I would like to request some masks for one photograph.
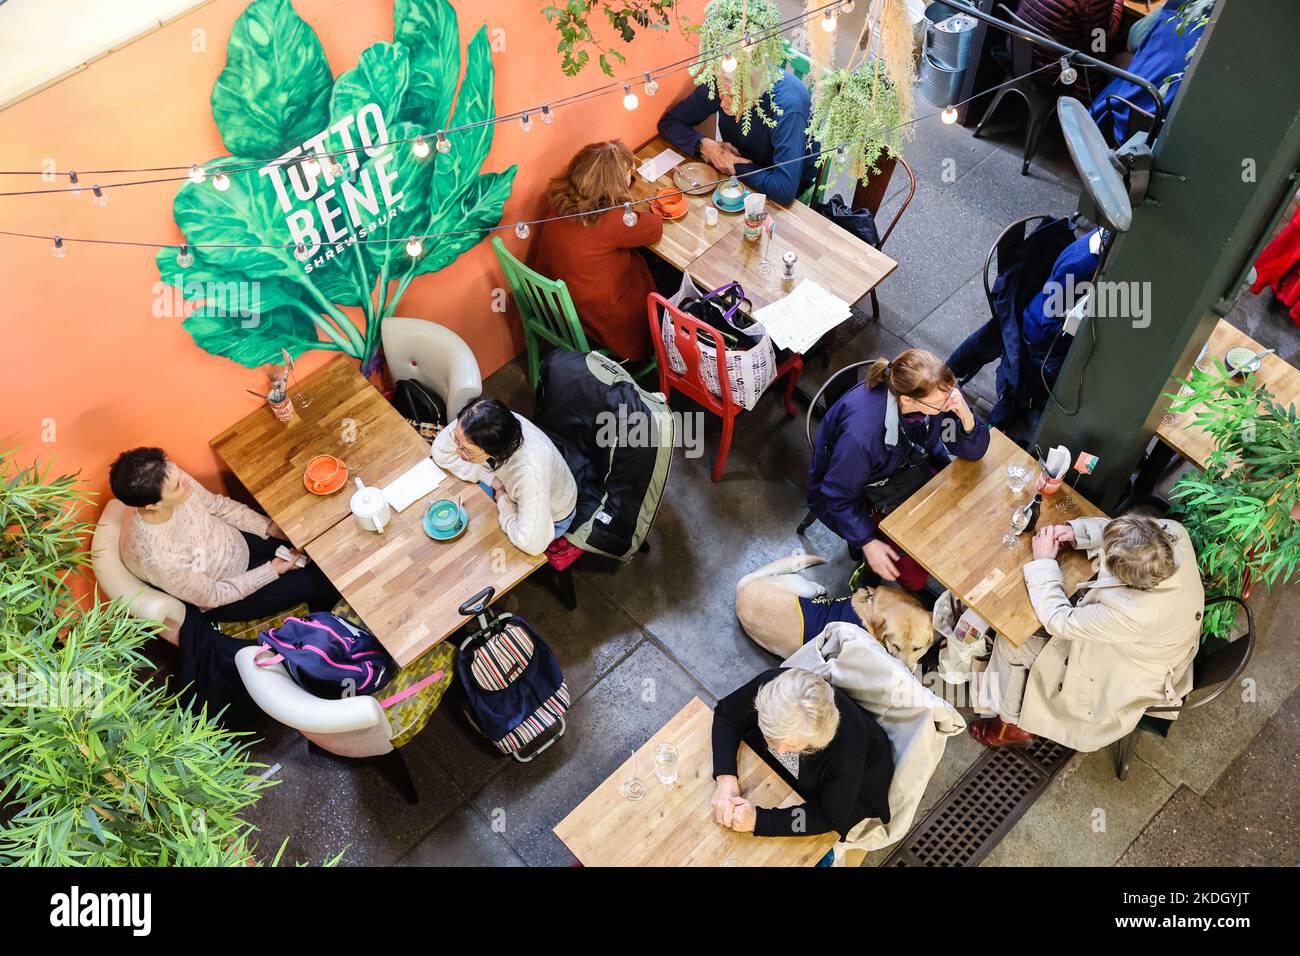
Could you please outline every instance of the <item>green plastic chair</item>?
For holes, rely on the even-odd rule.
[[[786,62],[790,67],[795,77],[802,81],[810,74],[812,66],[810,57],[794,48],[788,39],[783,38],[783,50]]]
[[[572,298],[564,281],[547,278],[521,262],[509,252],[499,237],[493,237],[491,242],[521,314],[528,360],[528,376],[530,387],[536,388],[540,375],[540,356],[539,339],[559,348],[582,353],[592,351],[577,314]],[[657,370],[657,362],[652,361],[627,369],[635,380],[639,380],[652,370]],[[605,348],[595,350],[608,355]]]

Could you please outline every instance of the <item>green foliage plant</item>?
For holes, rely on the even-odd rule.
[[[704,9],[704,19],[699,32],[699,51],[705,57],[688,68],[696,84],[708,87],[711,97],[721,102],[726,99],[729,113],[738,119],[743,133],[748,135],[755,116],[768,127],[775,127],[781,109],[767,95],[784,74],[786,55],[782,35],[776,31],[782,21],[774,0],[712,0]],[[731,65],[723,54],[729,54],[735,61],[735,70],[727,71],[724,65]]]
[[[549,3],[541,9],[548,22],[554,26],[560,38],[556,48],[562,57],[562,68],[565,75],[575,76],[590,63],[592,49],[596,49],[599,68],[608,76],[614,76],[613,60],[625,65],[627,57],[611,42],[606,42],[597,33],[601,17],[611,32],[609,36],[624,44],[632,43],[639,31],[668,31],[675,23],[681,32],[686,33],[692,29],[686,17],[681,17],[676,0],[567,0],[567,2]]]

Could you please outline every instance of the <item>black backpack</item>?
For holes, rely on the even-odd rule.
[[[414,379],[405,379],[397,382],[391,401],[396,410],[414,427],[426,441],[432,443],[447,420],[445,405],[441,398]]]

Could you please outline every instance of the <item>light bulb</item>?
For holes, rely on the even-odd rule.
[[[320,164],[315,150],[313,149],[308,152],[307,158],[303,161],[302,166],[304,172],[311,176],[315,176],[319,174],[320,170]]]
[[[329,156],[328,163],[329,174],[332,179],[338,179],[343,177],[345,173],[345,169],[341,161],[335,156]]]
[[[419,257],[423,251],[423,242],[417,237],[410,237],[407,241],[405,247],[407,254],[413,258]]]
[[[446,137],[444,131],[439,130],[436,135],[435,149],[442,154],[446,154],[450,152],[451,148],[451,143]]]
[[[548,104],[542,104],[541,109],[542,122],[546,125],[551,125],[553,121],[554,116]]]
[[[207,176],[206,170],[201,166],[197,164],[192,164],[188,172],[188,177],[190,181],[196,184],[201,184],[206,180]]]
[[[841,6],[841,13],[848,14],[852,12],[855,5],[853,0],[844,0]]]
[[[412,145],[412,152],[418,158],[422,159],[428,156],[430,149],[429,145],[423,136],[417,136]]]
[[[1078,77],[1078,72],[1070,62],[1068,56],[1060,58],[1060,80],[1062,84],[1071,85],[1077,81]]]
[[[828,33],[834,32],[837,27],[837,19],[835,15],[832,11],[827,11],[824,16],[821,22],[821,26],[824,31]]]
[[[176,260],[178,266],[183,269],[189,268],[193,263],[193,256],[189,252],[187,244],[181,244]]]
[[[520,118],[520,123],[521,129],[525,132],[531,132],[532,128],[532,123],[530,115],[528,113],[524,113]]]
[[[66,257],[67,251],[63,244],[63,239],[57,235],[53,239],[53,245],[51,251],[52,256],[61,260]]]
[[[71,195],[75,198],[80,196],[82,192],[79,183],[78,174],[74,171],[69,171],[69,183],[72,188],[70,190]]]
[[[940,113],[942,123],[946,125],[953,125],[958,120],[958,112],[956,107],[949,105]]]
[[[530,234],[529,224],[526,222],[519,222],[515,228],[515,232],[518,238],[523,239],[527,239]]]
[[[295,247],[294,252],[294,256],[298,261],[303,262],[307,261],[310,257],[310,253],[306,245],[302,243],[298,243]]]
[[[223,172],[219,172],[212,177],[212,184],[215,189],[219,191],[226,191],[230,185],[229,177]]]
[[[746,52],[752,54],[756,48],[756,44],[750,33],[745,33],[743,40],[743,47]]]
[[[625,84],[624,89],[624,93],[623,104],[626,109],[633,110],[637,107],[639,100],[635,93],[633,93],[629,84]]]
[[[727,51],[721,61],[721,66],[724,72],[729,73],[733,73],[737,68],[737,60],[731,51]]]
[[[107,206],[108,202],[108,198],[99,185],[94,185],[92,189],[93,194],[92,199],[93,204],[100,208]]]
[[[631,202],[624,203],[624,212],[622,218],[625,225],[630,228],[634,227],[638,221],[638,215],[634,210]]]
[[[659,84],[648,71],[644,75],[644,91],[647,96],[652,96],[656,95],[659,89]]]

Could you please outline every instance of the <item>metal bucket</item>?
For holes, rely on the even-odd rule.
[[[958,14],[927,26],[926,47],[935,63],[949,70],[964,70],[969,58],[973,34],[978,21],[966,14]]]
[[[936,62],[928,48],[923,51],[918,77],[918,91],[931,104],[941,107],[947,107],[957,101],[965,70],[948,68]]]

